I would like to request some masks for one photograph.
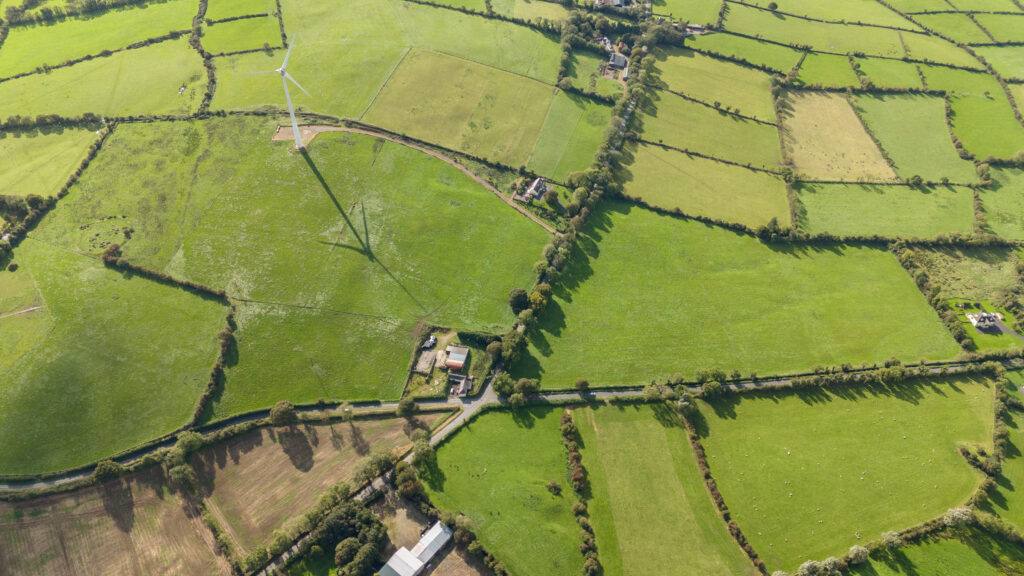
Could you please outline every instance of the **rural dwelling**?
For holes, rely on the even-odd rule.
[[[995,313],[982,312],[980,313],[966,315],[971,324],[980,330],[989,330],[996,329],[998,322],[1002,320],[1001,314]]]
[[[609,66],[614,69],[618,69],[620,70],[626,68],[628,62],[627,58],[622,54],[617,52],[611,54],[609,60]]]
[[[446,354],[445,367],[450,370],[457,371],[461,371],[464,367],[469,355],[469,351],[468,347],[451,345],[446,348]]]
[[[398,549],[379,572],[380,576],[417,576],[423,569],[451,539],[452,531],[446,526],[440,522],[436,522],[432,527],[423,534],[418,542],[411,551],[403,547]]]

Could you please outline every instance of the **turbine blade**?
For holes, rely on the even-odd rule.
[[[282,64],[280,68],[282,69],[286,69],[290,57],[291,51],[292,53],[293,44],[289,43],[287,51],[284,59]]]
[[[282,75],[282,83],[286,97],[292,130],[297,149],[302,149],[303,147],[301,134],[297,122],[292,102],[285,78]]]
[[[307,95],[309,95],[308,91],[305,90],[286,70],[283,75],[289,80],[304,93]]]

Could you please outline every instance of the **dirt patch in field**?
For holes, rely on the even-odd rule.
[[[432,522],[406,501],[390,493],[386,498],[374,503],[373,509],[387,529],[390,545],[383,555],[386,559],[399,547],[410,549],[415,546],[423,532],[431,526]],[[492,572],[477,559],[449,545],[439,562],[437,558],[423,573],[424,576],[494,576]]]
[[[192,459],[207,498],[207,507],[232,539],[243,555],[269,540],[274,530],[311,509],[326,490],[337,483],[350,480],[372,450],[391,450],[398,453],[412,446],[409,436],[414,429],[405,419],[390,417],[333,424],[301,425],[288,428],[265,428],[246,433],[227,442],[205,449]],[[434,413],[418,415],[419,426],[428,427],[449,413]]]
[[[32,575],[72,576],[95,575],[131,575],[230,574],[226,561],[215,553],[211,535],[193,509],[178,496],[166,490],[162,473],[155,469],[94,487],[22,503],[0,503],[0,574],[7,576]]]

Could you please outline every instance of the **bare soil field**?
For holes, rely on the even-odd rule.
[[[398,453],[412,445],[409,436],[415,428],[403,418],[389,418],[357,420],[350,423],[304,424],[288,428],[266,428],[253,431],[198,452],[193,461],[207,498],[208,510],[225,530],[243,555],[267,541],[274,531],[313,507],[326,489],[340,482],[350,480],[372,450],[392,450]],[[439,412],[417,416],[418,426],[428,428],[449,413]]]
[[[32,575],[65,576],[108,575],[131,575],[230,574],[229,566],[214,552],[212,536],[188,504],[166,489],[162,473],[155,469],[93,487],[22,503],[0,503],[0,573],[4,576]]]

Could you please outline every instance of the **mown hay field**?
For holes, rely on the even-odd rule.
[[[641,573],[652,574],[665,573],[665,566],[672,566],[672,574],[679,576],[728,576],[751,575],[757,572],[728,532],[708,494],[684,429],[677,416],[664,406],[612,405],[598,408],[576,408],[572,413],[583,440],[582,453],[591,491],[588,507],[604,572],[610,576]]]
[[[969,188],[940,186],[925,188],[872,184],[823,184],[801,183],[796,188],[804,212],[801,217],[801,227],[811,233],[828,233],[840,236],[879,236],[891,238],[913,238],[930,239],[945,234],[970,234],[974,228],[973,196]]]
[[[690,216],[702,216],[721,221],[738,223],[754,228],[766,225],[773,219],[786,226],[790,219],[785,182],[773,175],[694,156],[648,144],[639,144],[633,152],[634,161],[624,172],[625,183],[624,190],[625,194],[666,210],[678,209]]]
[[[209,20],[216,20],[241,16],[256,14],[272,14],[276,9],[275,4],[273,0],[208,0],[207,9],[205,17]]]
[[[63,129],[55,132],[22,132],[4,133],[0,139],[0,156],[8,162],[0,176],[0,195],[20,197],[35,195],[46,197],[55,196],[70,174],[80,165],[86,154],[90,144],[99,137],[89,130],[73,129]]]
[[[860,81],[853,69],[847,56],[830,54],[811,53],[802,61],[797,79],[807,85],[826,87],[860,86]]]
[[[877,58],[857,58],[856,62],[860,65],[862,71],[875,86],[882,88],[922,88],[922,83],[916,65],[902,61]]]
[[[882,532],[912,527],[965,502],[981,482],[981,474],[970,466],[957,450],[961,445],[991,449],[994,382],[985,379],[961,378],[897,384],[891,387],[848,388],[725,398],[701,404],[703,442],[713,474],[734,518],[770,570],[794,570],[803,561],[841,555],[852,545],[876,541]]]
[[[582,571],[583,558],[579,551],[580,531],[571,509],[575,499],[566,474],[567,461],[559,430],[560,409],[544,407],[511,411],[491,411],[478,416],[456,435],[438,448],[436,470],[421,475],[431,499],[442,510],[461,513],[469,518],[474,531],[485,548],[501,560],[511,573],[541,576],[561,576]],[[546,486],[552,481],[562,489],[559,495],[552,494]]]
[[[771,80],[768,74],[686,49],[662,48],[655,53],[657,58],[656,70],[658,81],[670,90],[683,93],[692,98],[711,104],[718,102],[723,106],[742,111],[745,115],[768,122],[775,122],[775,114],[771,91]]]
[[[512,368],[514,374],[541,378],[542,387],[569,388],[582,377],[595,386],[642,384],[676,374],[692,378],[697,370],[716,368],[744,373],[777,374],[805,370],[818,365],[877,362],[893,356],[906,359],[955,357],[959,350],[930,306],[892,255],[877,249],[834,246],[811,248],[763,244],[752,237],[703,224],[660,215],[626,204],[610,202],[593,215],[578,251],[562,276],[551,303],[530,335],[529,355]]]

